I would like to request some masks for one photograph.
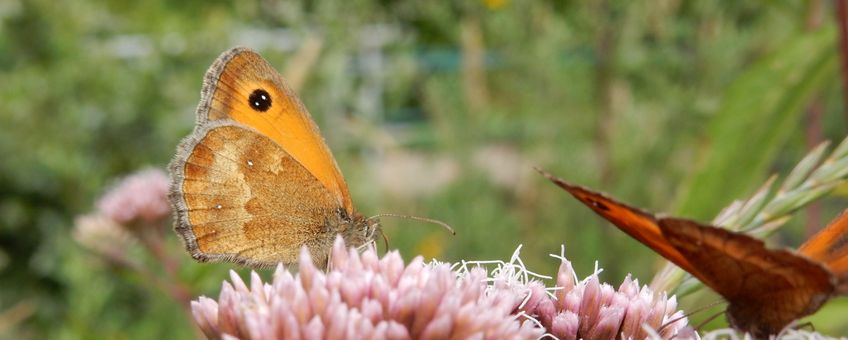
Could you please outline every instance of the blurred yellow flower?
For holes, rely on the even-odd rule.
[[[492,10],[498,10],[506,6],[508,2],[508,0],[483,0],[484,5],[489,9]]]
[[[426,258],[437,258],[441,256],[444,250],[443,244],[445,243],[444,237],[443,233],[432,233],[420,241],[416,248],[417,253]]]

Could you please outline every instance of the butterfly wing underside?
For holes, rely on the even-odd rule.
[[[664,236],[693,266],[704,278],[702,282],[724,297],[730,304],[728,308],[729,318],[735,327],[757,334],[775,334],[792,321],[816,311],[829,296],[833,290],[831,275],[823,266],[788,251],[768,249],[763,242],[747,235],[731,232],[725,229],[700,224],[690,220],[675,218],[659,219],[659,225]]]
[[[686,258],[679,253],[675,248],[664,239],[655,217],[651,214],[617,201],[602,194],[580,186],[572,184],[547,173],[539,171],[554,183],[569,193],[582,203],[629,235],[688,272],[699,278],[697,273]]]
[[[833,241],[840,236],[844,236],[848,220],[839,219],[821,233],[829,235],[812,239],[807,248],[811,259],[785,250],[769,250],[762,241],[746,235],[680,218],[658,218],[651,214],[626,205],[591,190],[574,185],[546,173],[542,172],[549,179],[616,226],[688,272],[729,301],[728,314],[734,327],[750,332],[758,337],[776,334],[785,326],[796,319],[815,312],[834,292],[834,277],[825,265],[815,262],[817,257],[837,266],[842,264],[845,248],[844,241]]]
[[[339,216],[338,210],[343,208],[328,189],[296,160],[272,140],[250,128],[229,120],[202,124],[179,147],[177,156],[171,164],[173,178],[171,198],[177,211],[177,230],[183,237],[192,256],[201,261],[230,261],[254,267],[274,266],[277,262],[291,263],[296,261],[301,246],[306,245],[311,249],[327,249],[335,234],[336,230],[327,230],[331,220]],[[315,260],[320,264],[322,254],[313,254]]]
[[[341,172],[319,130],[306,108],[282,77],[267,61],[254,51],[244,48],[234,48],[220,55],[207,72],[197,111],[197,124],[202,125],[209,121],[230,120],[235,121],[252,128],[276,142],[327,188],[337,201],[351,214],[354,210],[347,186]],[[251,106],[252,100],[251,96],[258,90],[265,91],[270,97],[270,106],[261,110]]]
[[[846,210],[826,227],[812,237],[799,248],[798,252],[818,262],[824,264],[838,279],[838,284],[837,291],[841,294],[848,294],[848,210]]]

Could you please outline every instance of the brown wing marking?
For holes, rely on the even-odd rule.
[[[667,218],[659,220],[659,226],[666,238],[705,278],[702,282],[726,298],[730,304],[728,308],[729,316],[735,327],[755,333],[770,332],[775,334],[792,321],[816,311],[833,291],[832,275],[823,266],[788,251],[767,249],[762,241],[746,235],[711,226],[699,224],[693,221],[675,218]]]
[[[194,257],[203,261],[230,261],[256,267],[270,266],[280,262],[291,263],[296,261],[301,245],[309,245],[321,237],[332,238],[336,231],[325,230],[328,216],[341,206],[328,189],[276,143],[251,129],[230,121],[205,123],[184,140],[171,166],[173,177],[171,200],[177,212],[177,230],[184,239],[187,247]]]
[[[610,222],[629,235],[650,248],[665,258],[697,277],[699,276],[689,262],[672,246],[665,240],[657,224],[656,218],[651,214],[617,201],[602,194],[583,187],[572,184],[539,169],[539,172],[561,188],[565,190],[596,213]]]

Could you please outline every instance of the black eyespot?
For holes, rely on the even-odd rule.
[[[262,89],[256,89],[250,94],[249,98],[249,103],[251,107],[255,110],[260,112],[264,112],[268,110],[272,105],[272,99],[269,93]]]
[[[590,201],[593,206],[598,208],[599,209],[604,211],[608,211],[611,209],[604,204],[598,201],[592,200]]]

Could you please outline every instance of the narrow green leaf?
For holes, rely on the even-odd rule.
[[[771,188],[777,177],[776,175],[770,177],[754,195],[745,204],[738,214],[736,219],[731,222],[727,227],[732,230],[738,230],[742,227],[750,223],[761,211],[768,201],[767,200],[772,192]]]
[[[770,57],[754,65],[729,86],[719,109],[707,130],[706,143],[696,168],[682,186],[678,194],[678,206],[676,211],[681,215],[704,219],[716,213],[726,202],[750,192],[765,172],[783,146],[785,141],[796,128],[799,118],[812,95],[834,80],[837,75],[837,58],[833,26],[816,33],[804,32]]]
[[[820,183],[833,181],[844,177],[848,172],[848,157],[825,164],[817,170],[810,176],[813,181],[810,185],[814,185]]]
[[[842,141],[834,150],[829,158],[830,159],[835,159],[844,158],[847,154],[848,156],[848,138],[846,138],[842,140]]]
[[[789,174],[781,187],[781,191],[787,191],[800,185],[812,172],[820,162],[827,147],[830,143],[826,141],[821,143],[804,157]]]
[[[721,226],[730,225],[730,221],[735,220],[735,217],[743,207],[745,205],[745,201],[740,200],[736,200],[722,210],[712,221],[713,225]]]

